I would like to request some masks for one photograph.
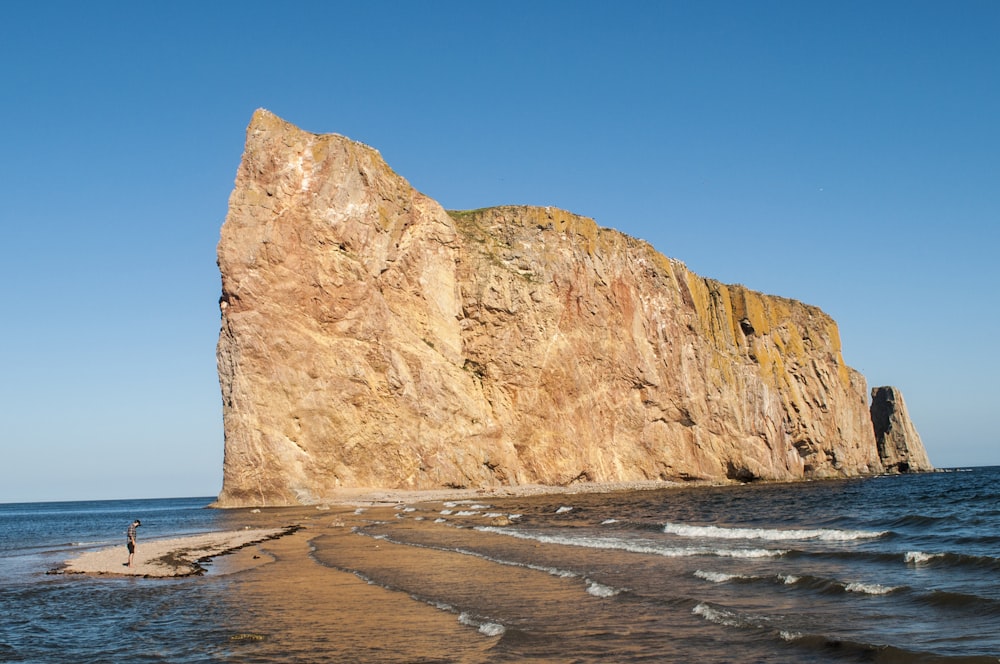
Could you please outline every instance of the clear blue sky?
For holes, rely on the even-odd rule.
[[[310,131],[340,133],[378,148],[393,168],[448,209],[513,204],[557,205],[647,241],[700,274],[818,305],[839,321],[846,360],[875,384],[900,386],[935,465],[1000,465],[998,358],[1000,260],[1000,2],[979,2],[516,2],[8,2],[0,6],[0,221],[4,251],[0,267],[0,501],[215,495],[220,490],[223,441],[214,351],[219,322],[215,249],[251,113],[261,106]]]

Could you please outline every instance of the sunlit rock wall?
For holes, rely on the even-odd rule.
[[[254,114],[218,249],[223,294],[218,359],[224,409],[225,455],[222,506],[317,502],[343,488],[438,488],[690,478],[750,480],[850,476],[884,471],[869,412],[865,379],[843,362],[836,323],[816,307],[699,277],[643,242],[559,209],[508,207],[449,213],[393,172],[374,149],[339,136],[309,134],[262,110]]]

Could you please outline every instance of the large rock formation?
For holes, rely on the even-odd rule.
[[[449,213],[393,172],[374,149],[339,136],[309,134],[262,110],[253,117],[218,249],[223,291],[218,363],[224,404],[225,464],[220,506],[313,502],[345,487],[438,488],[686,478],[781,479],[850,476],[884,471],[872,427],[864,378],[843,362],[836,323],[816,307],[699,277],[647,244],[568,212],[550,208],[507,207]],[[916,434],[891,448],[888,463],[894,468],[930,468]]]
[[[877,387],[872,389],[870,411],[878,452],[886,471],[907,472],[911,470],[930,470],[931,466],[920,437],[911,420],[901,393],[895,387]]]

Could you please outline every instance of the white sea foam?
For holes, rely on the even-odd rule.
[[[772,541],[803,540],[811,539],[825,541],[847,541],[882,537],[888,531],[871,531],[828,529],[780,529],[702,526],[674,523],[666,523],[663,528],[664,533],[694,538],[733,539],[758,539]]]
[[[444,509],[446,510],[441,510],[440,513],[442,515],[451,515],[453,514],[453,510],[449,509]]]
[[[755,614],[742,614],[732,610],[718,606],[712,606],[702,601],[692,609],[692,613],[700,616],[711,622],[725,626],[740,627],[770,628],[773,619],[767,615]]]
[[[574,508],[570,506],[561,506],[556,510],[556,514],[559,514],[568,512],[573,510]]]
[[[505,633],[506,629],[502,624],[487,622],[479,625],[479,632],[487,636],[499,636]]]
[[[608,525],[616,523],[618,523],[618,520],[613,518],[609,518],[601,522],[601,525]]]
[[[730,611],[724,609],[712,607],[704,603],[700,603],[691,610],[694,614],[702,617],[711,622],[726,626],[739,626],[740,623],[736,614]]]
[[[482,515],[486,518],[497,518],[503,516],[501,513],[493,512],[489,512]]]
[[[524,515],[517,513],[515,514],[510,514],[509,513],[508,518],[512,520],[519,519]]]
[[[696,570],[693,576],[715,583],[724,583],[736,579],[746,579],[750,577],[743,575],[726,573],[722,572],[707,571],[701,570]]]
[[[434,523],[446,523],[447,521],[446,519],[442,518],[436,518],[434,521]]]
[[[796,583],[800,580],[800,577],[793,575],[779,574],[778,579],[782,581],[786,585],[792,585]]]
[[[754,558],[777,557],[787,554],[787,550],[771,549],[737,549],[702,547],[675,547],[645,540],[632,540],[610,537],[567,536],[525,532],[512,529],[483,526],[476,529],[485,532],[490,532],[522,539],[538,541],[543,543],[599,549],[621,550],[636,553],[657,555],[667,557],[710,556],[740,558]]]
[[[358,507],[354,512],[354,514],[358,515],[362,514],[366,511],[365,508]]]
[[[778,633],[781,639],[787,642],[794,641],[798,639],[802,638],[802,634],[797,632],[793,632],[785,630],[782,630]]]
[[[714,555],[722,557],[745,558],[757,558],[778,557],[783,556],[788,553],[788,550],[776,549],[708,549],[706,555]]]
[[[440,601],[434,600],[429,600],[428,604],[440,610],[451,612],[454,611],[453,607],[449,604]]]
[[[100,540],[96,541],[89,541],[69,542],[68,545],[72,547],[85,547],[100,546],[105,545],[111,543],[111,540]]]
[[[470,505],[469,504],[469,509],[478,510],[490,509],[492,507],[491,505],[474,504]]]
[[[460,623],[464,625],[478,628],[479,632],[487,636],[498,636],[504,634],[507,629],[501,624],[489,621],[481,621],[474,618],[467,612],[462,612],[458,619]]]
[[[595,582],[591,582],[587,589],[588,593],[596,597],[605,598],[615,596],[621,591],[606,585]]]
[[[845,585],[845,591],[873,595],[883,595],[891,593],[898,589],[897,587],[885,586],[878,584],[872,584],[856,582]]]
[[[467,510],[463,510],[458,512],[454,515],[459,516],[474,516],[480,513],[477,511]]]
[[[943,554],[938,553],[930,554],[918,551],[910,551],[905,554],[904,559],[905,563],[918,564],[926,563],[935,558],[941,557]]]

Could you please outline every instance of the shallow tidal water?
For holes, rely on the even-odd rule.
[[[121,503],[0,506],[0,661],[317,662],[605,662],[1000,662],[1000,468],[978,468],[960,472],[809,483],[680,488],[608,494],[575,494],[357,508],[217,511],[200,509],[209,499]],[[132,515],[162,527],[164,537],[206,530],[303,523],[299,533],[215,560],[206,576],[176,580],[127,579],[44,574],[72,551],[115,540]]]

